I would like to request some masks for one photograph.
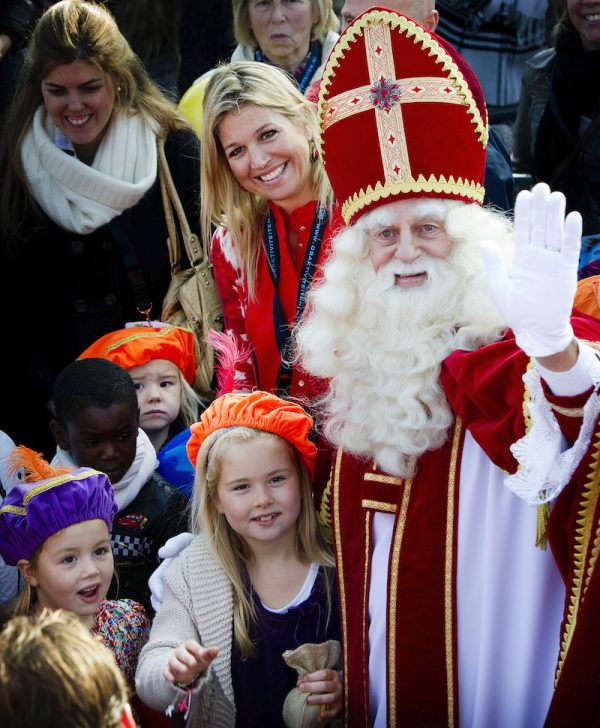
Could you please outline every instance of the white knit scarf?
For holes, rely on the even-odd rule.
[[[116,483],[112,483],[119,512],[129,505],[135,498],[154,472],[158,464],[155,449],[145,432],[140,428],[138,432],[135,457],[132,464],[121,480]],[[78,464],[74,462],[70,452],[57,447],[57,451],[52,461],[52,466],[71,467],[78,467]]]
[[[35,199],[45,213],[60,226],[72,232],[87,234],[106,224],[139,201],[155,181],[157,173],[156,122],[149,121],[140,114],[132,116],[115,113],[101,142],[91,167],[58,148],[54,142],[56,127],[42,105],[35,112],[32,123],[23,140],[21,151],[21,158],[30,189]]]

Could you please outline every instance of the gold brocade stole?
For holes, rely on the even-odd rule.
[[[387,604],[387,669],[388,725],[458,725],[456,610],[456,565],[458,494],[458,477],[464,430],[458,419],[448,442],[436,451],[425,453],[419,460],[416,477],[410,481],[392,477],[338,450],[333,469],[330,494],[333,535],[337,562],[343,645],[343,675],[346,700],[345,725],[370,726],[368,672],[369,642],[369,596],[374,514],[393,513],[395,520],[388,562],[388,583]]]

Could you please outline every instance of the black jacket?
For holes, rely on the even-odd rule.
[[[51,454],[54,448],[48,429],[45,407],[56,375],[101,335],[123,327],[126,322],[143,319],[138,311],[119,247],[111,230],[113,222],[85,236],[65,230],[48,219],[46,227],[20,248],[16,258],[8,254],[5,244],[0,245],[0,269],[5,341],[10,341],[10,357],[2,357],[2,373],[19,403],[15,408],[0,407],[0,428],[8,432],[15,441]],[[116,218],[134,246],[153,305],[152,316],[160,319],[162,301],[170,282],[170,268],[166,242],[167,234],[158,176],[155,183],[139,202]],[[165,147],[167,159],[192,231],[199,232],[199,157],[197,136],[188,131],[179,131],[169,135]]]
[[[114,585],[109,596],[113,598],[132,599],[142,604],[149,615],[153,614],[150,599],[148,580],[159,564],[157,553],[159,548],[170,538],[187,530],[188,513],[187,508],[187,501],[182,494],[159,475],[154,474],[131,503],[115,515],[111,532],[111,542],[118,584]]]

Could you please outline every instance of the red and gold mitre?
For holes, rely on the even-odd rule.
[[[399,13],[379,8],[373,8],[357,18],[341,35],[327,61],[320,86],[318,110],[324,165],[345,222],[350,225],[360,213],[403,197],[435,197],[482,203],[484,195],[485,150],[488,136],[486,107],[480,85],[464,58],[440,37]]]

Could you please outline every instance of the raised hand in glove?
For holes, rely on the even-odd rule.
[[[547,184],[541,183],[534,186],[531,191],[521,191],[517,197],[515,208],[515,245],[509,256],[496,242],[482,241],[481,247],[488,274],[491,295],[506,324],[513,330],[518,346],[529,356],[539,358],[551,356],[565,351],[574,339],[570,316],[577,284],[577,274],[582,228],[581,214],[572,211],[565,219],[565,199],[563,193],[551,192]]]

